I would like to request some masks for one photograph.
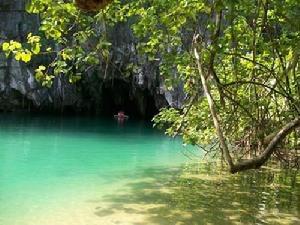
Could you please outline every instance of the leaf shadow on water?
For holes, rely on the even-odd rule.
[[[108,224],[158,224],[163,225],[178,224],[176,225],[185,224],[189,225],[200,224],[300,224],[300,178],[298,173],[292,171],[284,172],[272,171],[264,169],[258,172],[252,171],[236,175],[230,175],[214,168],[214,165],[206,164],[200,164],[185,170],[172,170],[165,168],[151,168],[140,171],[137,177],[134,181],[130,180],[123,186],[124,189],[110,195],[105,195],[97,207],[95,213],[101,220],[111,222]],[[123,176],[118,179],[126,179]]]

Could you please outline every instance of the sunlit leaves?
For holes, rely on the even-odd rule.
[[[27,37],[27,41],[28,42],[23,45],[20,43],[12,40],[9,42],[4,42],[2,46],[3,51],[5,52],[6,56],[9,56],[11,53],[14,54],[16,60],[21,61],[27,63],[31,61],[33,55],[37,55],[40,53],[41,49],[41,45],[40,40],[41,40],[40,36],[35,36],[31,34],[33,33],[29,33]]]
[[[16,61],[17,60],[21,60],[26,63],[30,61],[31,61],[32,53],[28,50],[27,49],[24,51],[18,51],[15,56]]]
[[[299,113],[300,95],[299,49],[300,49],[299,1],[293,0],[283,2],[278,0],[268,1],[225,1],[215,0],[211,1],[179,0],[154,0],[124,1],[116,0],[105,9],[93,15],[81,12],[73,5],[71,0],[32,0],[26,9],[32,13],[38,13],[41,19],[40,33],[37,35],[29,34],[27,42],[21,43],[12,41],[3,43],[2,48],[7,56],[13,54],[17,60],[28,62],[35,55],[48,54],[54,62],[36,70],[36,78],[48,86],[54,77],[61,74],[67,76],[70,83],[77,82],[91,67],[109,63],[113,47],[107,37],[107,31],[117,24],[127,23],[133,31],[139,61],[134,63],[129,62],[124,67],[126,78],[139,71],[139,64],[151,62],[159,66],[159,73],[165,86],[165,90],[174,90],[179,86],[186,96],[186,101],[181,109],[168,108],[161,111],[154,121],[159,127],[168,128],[167,133],[171,135],[178,133],[182,135],[185,142],[194,144],[214,142],[216,135],[207,103],[203,97],[197,68],[191,51],[193,36],[198,33],[202,41],[199,45],[201,59],[211,90],[225,133],[231,143],[241,142],[246,136],[255,147],[263,136]],[[216,35],[216,14],[222,10],[222,16],[219,35]],[[188,102],[195,97],[193,103]]]
[[[295,12],[299,12],[299,2],[291,1],[285,4],[281,11],[281,1],[273,1],[264,6],[260,5],[255,6],[255,1],[243,1],[238,4],[233,1],[223,2],[213,0],[211,5],[202,5],[203,9],[209,7],[211,9],[199,11],[197,16],[219,9],[223,10],[223,20],[220,34],[215,44],[211,44],[210,36],[216,28],[214,18],[202,21],[193,28],[194,32],[199,32],[203,26],[207,28],[203,42],[201,60],[206,70],[210,70],[208,62],[210,58],[211,52],[215,52],[215,58],[213,64],[214,71],[223,86],[224,94],[220,93],[215,79],[208,77],[211,84],[211,91],[222,122],[225,134],[231,142],[240,141],[247,137],[248,143],[252,142],[254,147],[267,134],[274,131],[275,127],[282,121],[289,117],[293,118],[297,112],[292,104],[299,104],[299,55],[298,51],[300,40],[299,30],[295,31],[296,24],[292,27],[293,22],[297,17]],[[199,97],[198,101],[186,105],[176,118],[167,114],[173,115],[173,111],[168,109],[162,111],[154,121],[158,126],[162,127],[161,122],[168,126],[167,133],[172,134],[178,133],[182,135],[185,142],[196,144],[213,142],[216,137],[209,111],[204,99]],[[181,33],[185,31],[176,28],[180,26],[180,20],[176,20],[176,25],[172,26],[174,18],[163,17],[159,16],[159,21],[166,20],[170,27],[164,29],[168,31],[166,38],[157,43],[162,43],[168,39],[172,44],[168,43],[163,45],[168,47],[171,57],[167,54],[162,55],[161,73],[166,77],[165,81],[172,83],[174,75],[180,74],[181,82],[183,81],[185,93],[189,96],[201,95],[200,85],[192,58],[182,52],[188,53],[190,49],[183,49],[185,37],[181,38],[177,44],[173,45],[174,37],[178,36],[177,31]],[[170,6],[166,11],[171,15],[176,15],[176,6]],[[148,35],[148,42],[153,43],[152,36],[139,28],[135,31]],[[187,16],[187,22],[182,28],[193,27],[191,17]],[[150,31],[159,29],[159,24],[154,24]],[[174,46],[179,46],[180,51],[170,51]],[[181,130],[177,131],[178,123],[182,123]],[[181,14],[186,16],[184,10],[182,5]],[[143,26],[145,30],[149,30],[148,26]],[[293,73],[288,69],[293,66]],[[286,96],[294,100],[287,104],[290,100]],[[225,102],[221,103],[221,96]],[[155,35],[154,40],[159,40]],[[185,114],[185,118],[180,117]]]
[[[40,81],[43,86],[45,86],[50,87],[52,83],[53,78],[54,78],[53,76],[48,74],[47,72],[48,72],[46,67],[42,65],[40,65],[35,71],[35,75],[37,80]]]

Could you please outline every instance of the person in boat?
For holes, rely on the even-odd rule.
[[[125,115],[124,111],[119,111],[117,115],[114,115],[115,118],[118,119],[119,122],[123,122],[125,120],[129,118],[129,116],[127,115]]]

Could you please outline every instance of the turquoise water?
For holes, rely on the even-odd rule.
[[[171,168],[178,165],[186,160],[181,153],[183,147],[180,141],[171,139],[165,136],[159,131],[153,129],[150,123],[129,120],[122,126],[117,124],[115,120],[83,117],[57,117],[37,116],[1,115],[0,120],[0,225],[62,224],[94,224],[91,218],[94,213],[94,202],[100,201],[101,196],[112,193],[116,190],[120,191],[124,183],[140,177],[140,172],[148,168]],[[82,215],[73,221],[77,214]]]
[[[300,172],[295,169],[285,169],[278,167],[265,167],[261,170],[245,172],[231,176],[217,163],[195,163],[185,156],[202,156],[198,149],[182,146],[180,139],[170,139],[152,127],[150,123],[130,120],[123,125],[119,125],[111,118],[68,117],[9,115],[0,114],[0,225],[161,225],[244,224],[285,224],[300,225]]]

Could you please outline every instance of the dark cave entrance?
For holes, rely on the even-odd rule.
[[[154,96],[150,94],[149,90],[143,90],[138,88],[133,92],[131,84],[119,79],[115,79],[104,83],[102,89],[102,113],[107,116],[111,116],[117,114],[118,111],[122,110],[128,115],[133,118],[152,119],[153,116],[158,113],[158,109],[156,106]]]

